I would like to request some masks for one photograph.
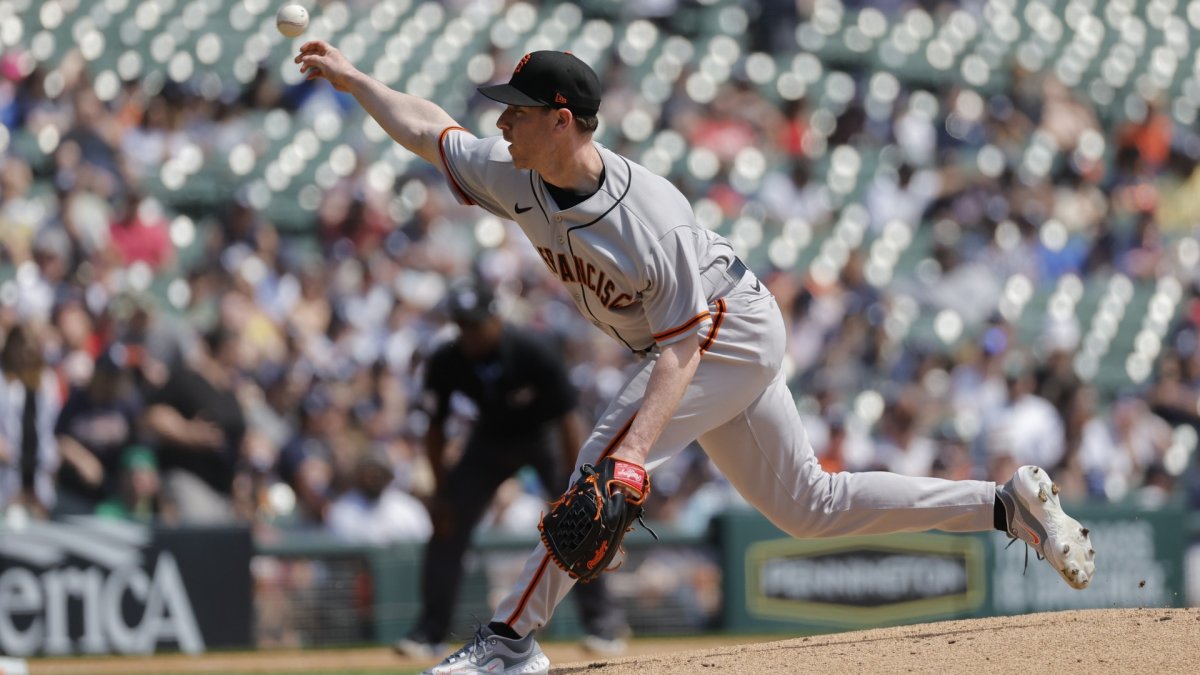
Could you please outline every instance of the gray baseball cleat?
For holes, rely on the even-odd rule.
[[[549,672],[550,663],[531,633],[520,639],[510,639],[494,634],[487,626],[481,626],[476,631],[474,639],[447,657],[440,663],[421,675],[472,675],[476,674],[501,675],[543,675]]]
[[[1058,496],[1059,490],[1044,469],[1027,465],[1019,468],[1008,482],[997,490],[997,495],[1005,506],[1009,536],[1024,542],[1036,552],[1039,558],[1047,560],[1060,574],[1069,585],[1077,589],[1087,588],[1095,573],[1095,552],[1090,539],[1089,530],[1063,511]]]

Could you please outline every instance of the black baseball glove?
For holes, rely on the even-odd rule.
[[[593,580],[608,569],[621,546],[624,537],[636,521],[657,537],[642,520],[644,502],[650,491],[649,478],[644,468],[639,465],[610,457],[602,460],[595,466],[586,463],[581,469],[581,476],[562,497],[550,504],[550,512],[544,515],[539,525],[542,540],[554,562],[573,578],[585,583]]]

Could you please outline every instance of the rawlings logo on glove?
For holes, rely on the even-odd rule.
[[[608,570],[627,532],[632,530],[635,520],[657,537],[642,521],[643,505],[650,491],[649,479],[644,468],[636,464],[606,457],[595,466],[586,463],[581,469],[581,476],[564,495],[550,505],[550,512],[544,515],[539,525],[542,541],[555,563],[573,578],[586,583]]]
[[[634,464],[617,460],[615,463],[614,478],[619,481],[627,485],[640,493],[643,489],[646,482],[646,474],[644,468]]]

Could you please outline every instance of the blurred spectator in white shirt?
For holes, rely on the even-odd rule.
[[[879,423],[879,434],[876,440],[876,461],[878,466],[894,473],[912,476],[926,476],[931,475],[938,450],[936,444],[923,434],[919,426],[919,408],[915,401],[907,397],[900,398],[886,406]]]
[[[492,503],[477,527],[479,530],[499,532],[510,534],[527,534],[537,528],[546,509],[546,499],[528,491],[520,479],[514,476],[501,484],[497,490]]]
[[[1046,467],[1057,467],[1064,456],[1064,428],[1062,420],[1052,404],[1034,393],[1036,382],[1033,371],[1024,364],[1016,365],[1009,363],[1007,377],[1009,400],[1007,405],[992,415],[985,423],[983,438],[988,454],[992,456],[1008,455],[1019,465],[1029,464]]]
[[[1099,489],[1110,500],[1118,500],[1142,483],[1147,468],[1161,460],[1172,439],[1172,431],[1169,424],[1151,412],[1145,401],[1130,396],[1115,401],[1107,418],[1095,417],[1084,426],[1080,451],[1080,462],[1089,479],[1089,483]]]
[[[46,368],[37,332],[28,325],[17,325],[9,331],[0,350],[0,370],[4,371],[0,384],[0,512],[17,505],[37,517],[45,517],[56,502],[55,476],[60,460],[54,428],[61,406],[57,379],[52,371]]]
[[[805,223],[811,228],[823,228],[831,221],[833,210],[833,201],[828,186],[820,182],[811,181],[811,172],[807,160],[798,158],[793,160],[790,173],[780,170],[769,171],[765,176],[757,196],[767,209],[768,214],[783,222],[793,219],[797,219]]]
[[[426,541],[432,533],[432,525],[426,508],[414,497],[396,487],[392,462],[383,452],[373,451],[360,458],[356,468],[353,489],[336,499],[327,513],[327,526],[332,533],[348,541],[369,544],[385,544],[403,541]]]

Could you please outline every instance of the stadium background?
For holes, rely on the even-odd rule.
[[[537,48],[569,49],[596,67],[607,87],[599,140],[671,178],[691,198],[701,222],[726,234],[781,300],[789,323],[793,391],[826,467],[1003,479],[1020,463],[1051,465],[1068,498],[1154,524],[1146,539],[1192,537],[1200,488],[1193,459],[1200,397],[1195,229],[1200,212],[1196,116],[1200,103],[1200,2],[866,2],[700,1],[529,3],[313,2],[308,38],[329,38],[367,72],[397,88],[432,98],[477,134],[491,133],[498,110],[473,93],[475,85],[504,79],[522,53]],[[240,411],[243,432],[215,470],[231,476],[218,504],[190,504],[187,477],[159,469],[170,450],[139,423],[102,462],[109,482],[93,487],[95,463],[63,449],[38,469],[58,490],[1,491],[9,534],[98,509],[171,530],[214,525],[250,528],[255,548],[249,608],[254,644],[262,648],[357,643],[399,633],[412,609],[413,547],[420,543],[429,478],[419,446],[424,421],[416,388],[423,353],[450,330],[437,305],[448,281],[475,271],[499,289],[508,317],[555,333],[567,351],[589,415],[609,397],[628,358],[578,317],[513,225],[455,204],[435,171],[400,149],[344,95],[301,81],[266,0],[16,1],[0,5],[0,241],[3,247],[0,330],[37,336],[59,404],[102,369],[123,379],[121,408],[142,421],[158,387],[186,369],[217,371]],[[738,500],[693,448],[659,473],[652,513],[678,543],[644,555],[617,579],[642,634],[723,627],[727,550],[711,536],[710,515],[738,511]],[[507,486],[481,537],[496,545],[474,559],[461,620],[480,617],[511,573],[544,497],[524,478]],[[369,464],[395,473],[385,501],[364,501],[356,491],[356,468]],[[1176,568],[1164,604],[1197,604]],[[22,448],[20,419],[6,428],[8,457]],[[551,628],[570,636],[570,615]],[[648,607],[632,603],[668,588]]]

